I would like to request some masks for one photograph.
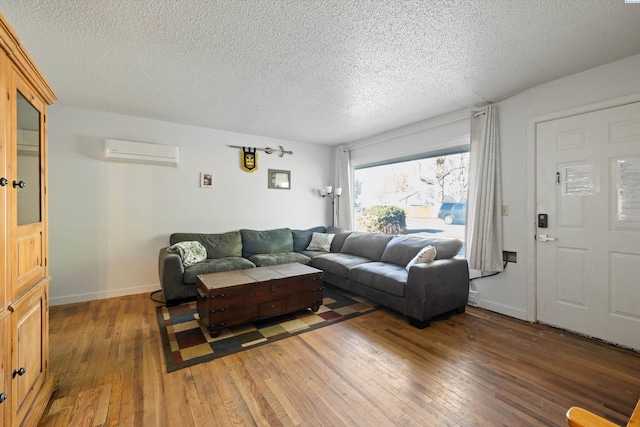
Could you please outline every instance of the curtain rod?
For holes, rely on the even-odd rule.
[[[243,149],[244,150],[245,148],[252,149],[258,151],[262,151],[268,153],[266,154],[271,154],[275,152],[277,152],[279,156],[279,157],[283,157],[285,153],[286,154],[293,154],[293,151],[290,151],[284,150],[283,146],[279,145],[279,149],[269,148],[271,147],[261,148],[248,147],[233,145],[227,145],[228,147],[233,148]]]
[[[475,112],[473,115],[474,118],[476,118],[482,115],[486,114],[486,111],[478,111],[480,112]]]

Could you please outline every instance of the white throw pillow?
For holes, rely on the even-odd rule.
[[[311,241],[306,250],[313,251],[319,251],[330,252],[331,244],[335,234],[320,233],[314,232]]]
[[[412,265],[419,263],[425,263],[432,262],[435,258],[437,253],[435,247],[429,245],[418,252],[418,254],[407,264],[406,268],[408,271]]]

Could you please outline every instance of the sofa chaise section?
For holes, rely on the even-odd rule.
[[[411,324],[420,328],[428,326],[432,318],[451,311],[464,312],[468,298],[469,280],[468,264],[465,259],[456,257],[463,243],[456,239],[429,239],[414,237],[355,232],[346,237],[340,252],[324,254],[313,257],[311,265],[324,271],[324,280],[327,282],[397,311],[407,316]],[[410,261],[423,249],[429,245],[437,249],[435,260],[427,263],[420,263],[407,267]]]

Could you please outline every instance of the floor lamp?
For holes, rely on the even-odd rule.
[[[332,205],[332,225],[336,227],[336,219],[337,215],[336,212],[336,198],[340,197],[342,192],[342,188],[338,187],[333,191],[333,186],[326,186],[322,189],[320,189],[320,194],[322,198],[329,197]],[[339,217],[338,220],[339,222]]]

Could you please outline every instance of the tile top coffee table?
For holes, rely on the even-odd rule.
[[[218,336],[222,329],[255,321],[310,308],[314,311],[318,310],[323,300],[323,283],[321,270],[298,263],[287,264],[207,274],[197,276],[197,310],[202,324],[207,327],[212,338]]]

